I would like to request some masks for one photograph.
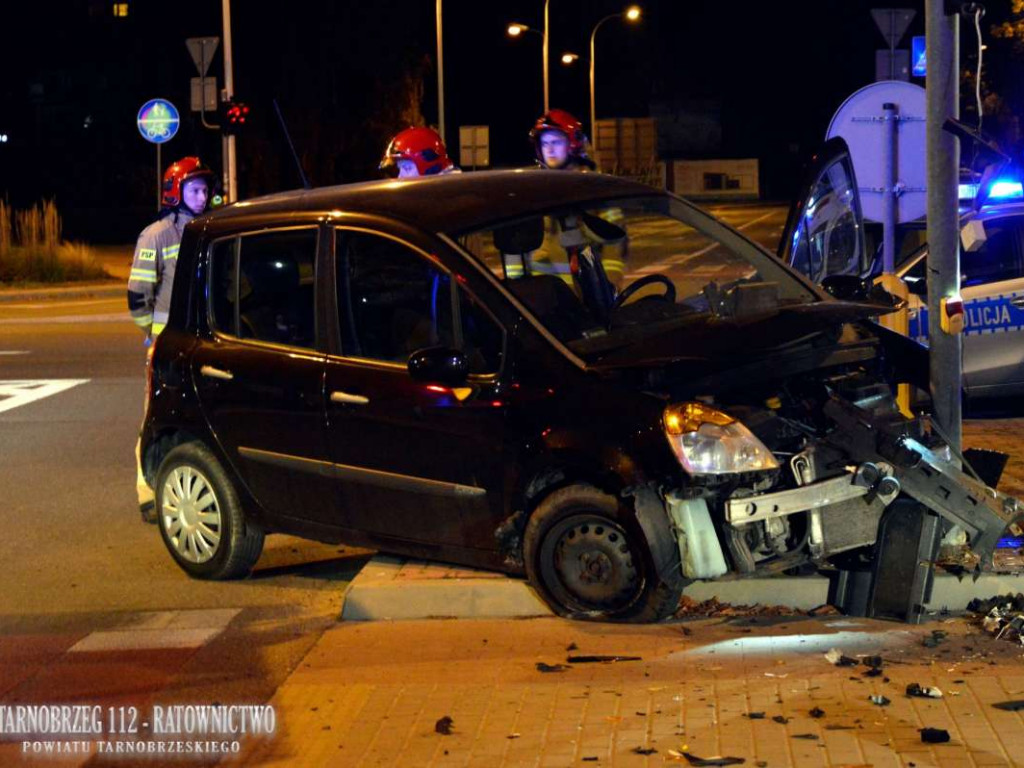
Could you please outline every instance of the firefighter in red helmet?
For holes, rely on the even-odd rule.
[[[589,156],[589,143],[581,122],[566,110],[552,109],[537,119],[529,135],[534,148],[536,158],[541,167],[563,170],[595,170],[595,165]]]
[[[174,275],[178,252],[185,225],[206,210],[213,191],[216,178],[212,170],[197,157],[185,157],[169,166],[163,176],[160,218],[142,231],[136,245],[127,288],[127,302],[132,319],[145,335],[145,345],[149,346],[163,329],[167,322]],[[152,490],[145,481],[139,461],[139,447],[138,442],[136,446],[138,499],[143,518],[149,520],[155,519]]]
[[[449,157],[442,139],[435,130],[425,127],[410,127],[396,134],[387,146],[378,169],[389,175],[399,178],[410,178],[451,173],[459,171]]]

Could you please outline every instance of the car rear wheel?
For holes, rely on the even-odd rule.
[[[524,536],[524,556],[528,577],[537,591],[557,614],[575,618],[637,622],[657,621],[673,614],[678,607],[684,583],[676,555],[674,568],[666,569],[664,576],[659,573],[646,536],[634,517],[623,509],[616,498],[592,486],[577,484],[556,491],[541,502],[531,517]],[[671,535],[665,518],[665,533]]]
[[[203,445],[194,442],[178,446],[169,452],[161,464],[158,474],[156,503],[161,537],[174,560],[186,573],[195,578],[218,580],[238,578],[248,575],[261,554],[264,538],[263,531],[245,518],[236,492],[225,470],[213,454]]]

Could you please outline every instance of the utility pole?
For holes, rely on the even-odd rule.
[[[233,79],[233,71],[230,0],[222,0],[223,33],[225,46],[224,51],[224,70],[225,86],[222,96],[222,101],[228,102],[234,98]],[[222,137],[222,156],[224,160],[223,176],[228,198],[231,203],[237,202],[236,159],[236,138],[233,134]]]
[[[543,57],[543,81],[544,113],[547,114],[549,110],[549,0],[545,0],[544,7],[544,27],[542,53]]]
[[[958,192],[960,149],[958,139],[942,129],[946,118],[958,118],[959,70],[959,16],[947,14],[945,0],[926,0],[927,120],[927,237],[929,248],[927,259],[928,289],[930,385],[934,416],[955,450],[959,450],[961,443],[962,340],[959,334],[943,331],[941,321],[944,300],[959,298],[959,227]]]
[[[438,85],[438,121],[439,131],[442,141],[446,143],[445,130],[444,96],[443,73],[443,51],[442,10],[443,0],[436,0],[437,71]]]

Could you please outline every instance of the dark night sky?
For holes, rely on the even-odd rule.
[[[109,19],[109,2],[35,0],[28,21],[4,27],[0,58],[5,76],[0,85],[0,131],[11,137],[0,149],[0,192],[17,205],[54,194],[73,231],[82,217],[108,216],[111,208],[144,209],[154,194],[155,150],[138,135],[134,116],[144,100],[161,95],[182,110],[183,128],[164,149],[164,160],[198,151],[219,168],[220,135],[201,128],[188,110],[188,80],[195,72],[183,41],[188,36],[221,35],[220,0],[133,1],[128,21]],[[653,101],[670,101],[687,110],[697,101],[719,103],[722,134],[717,156],[760,157],[767,196],[787,196],[801,159],[822,138],[830,117],[846,96],[874,79],[874,50],[883,46],[868,9],[885,3],[862,0],[793,0],[787,3],[724,2],[709,0],[647,0],[639,26],[613,20],[602,26],[597,43],[598,116],[647,116]],[[421,107],[428,122],[437,121],[433,0],[293,1],[274,5],[233,0],[235,93],[253,106],[251,133],[239,139],[241,191],[244,197],[300,185],[272,111],[271,98],[278,98],[308,172],[319,185],[370,178],[391,130],[402,127],[398,104],[404,76],[418,76],[424,85]],[[512,42],[504,32],[510,19],[541,27],[543,0],[445,0],[445,96],[449,146],[456,143],[459,124],[490,124],[492,161],[497,166],[524,165],[533,159],[525,136],[542,107],[540,37],[529,35]],[[587,118],[589,104],[586,56],[590,30],[600,17],[626,7],[616,0],[551,0],[551,103]],[[901,3],[919,12],[907,36],[924,33],[923,0]],[[962,62],[974,54],[973,30],[962,24]],[[986,25],[1007,15],[1009,0],[992,1]],[[569,69],[558,61],[565,49],[581,54],[581,61]],[[210,73],[221,75],[219,53]]]

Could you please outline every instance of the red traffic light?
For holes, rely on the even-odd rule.
[[[222,128],[225,133],[235,133],[242,129],[247,123],[250,110],[249,106],[245,103],[231,100],[224,105],[222,124]]]

